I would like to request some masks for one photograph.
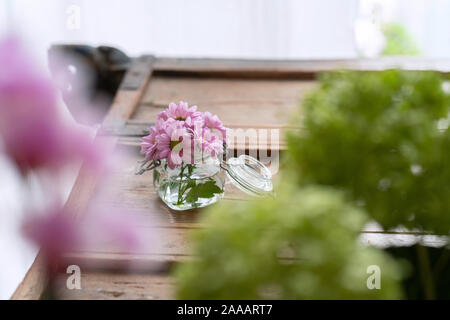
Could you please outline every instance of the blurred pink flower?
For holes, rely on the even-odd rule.
[[[136,211],[129,209],[112,208],[106,205],[101,206],[97,204],[88,209],[85,214],[82,221],[83,227],[83,238],[82,249],[89,251],[104,250],[106,246],[108,250],[114,249],[116,251],[126,253],[142,253],[149,245],[147,242],[151,235],[144,235],[138,228],[139,223],[136,219]]]
[[[30,115],[43,118],[48,115],[49,118],[53,118],[57,114],[57,109],[54,89],[49,81],[36,72],[30,62],[30,58],[25,53],[20,43],[16,38],[10,37],[0,42],[0,111],[1,115],[0,120],[0,129],[5,132],[20,126],[20,122],[16,124],[13,120],[18,121],[23,118],[26,120]]]
[[[81,220],[82,226],[83,240],[79,250],[86,252],[110,252],[143,256],[160,251],[160,242],[161,236],[155,228],[151,228],[157,223],[154,219],[149,217],[146,212],[140,212],[136,209],[125,208],[114,206],[100,205],[101,202],[93,205],[86,211]],[[148,261],[141,265],[141,261],[133,259],[123,261],[118,265],[113,264],[96,266],[93,260],[93,267],[120,269],[124,271],[131,271],[134,269],[143,269],[146,271],[158,266],[152,262]],[[145,223],[145,227],[141,226]]]
[[[83,230],[84,237],[83,248],[89,251],[108,246],[109,248],[113,247],[120,252],[130,253],[138,251],[140,244],[140,240],[135,229],[137,227],[132,222],[131,216],[112,208],[98,206],[93,210],[89,210],[86,214],[86,221],[83,222],[84,229]]]
[[[60,263],[64,263],[63,256],[68,253],[93,252],[117,252],[123,254],[143,254],[158,250],[158,237],[153,229],[150,233],[148,228],[139,228],[139,221],[135,218],[140,215],[133,210],[113,208],[93,202],[89,209],[79,215],[80,219],[75,219],[74,213],[64,208],[55,206],[48,210],[37,213],[29,213],[28,218],[23,225],[23,231],[26,237],[39,246],[46,259],[49,272],[54,272]],[[133,261],[129,262],[127,268],[133,268]],[[147,227],[149,222],[147,218]]]
[[[63,253],[71,251],[77,248],[81,242],[80,231],[79,227],[68,212],[62,208],[54,207],[44,213],[34,214],[29,215],[31,218],[24,223],[23,228],[25,236],[35,243],[41,250],[47,260],[49,268],[55,266],[60,260]]]
[[[88,163],[98,165],[100,157],[88,134],[80,129],[68,125],[60,117],[56,100],[56,92],[50,80],[40,75],[32,66],[20,43],[16,38],[10,37],[0,43],[0,133],[4,148],[6,152],[24,173],[32,169],[44,167],[50,169],[58,168],[75,160],[86,159]]]

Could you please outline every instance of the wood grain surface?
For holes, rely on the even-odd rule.
[[[219,115],[225,126],[242,127],[265,127],[284,126],[290,124],[290,115],[299,108],[302,99],[305,93],[315,86],[315,82],[296,80],[243,80],[214,78],[210,79],[167,77],[158,76],[153,78],[141,102],[132,119],[142,121],[154,121],[158,113],[168,106],[169,102],[188,101],[190,105],[197,105],[200,111],[207,111]]]

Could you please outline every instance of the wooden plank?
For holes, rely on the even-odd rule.
[[[183,254],[179,255],[173,254],[139,254],[121,253],[99,252],[71,252],[65,254],[63,258],[64,262],[61,266],[60,271],[64,273],[68,265],[78,265],[81,270],[91,272],[91,271],[108,272],[152,274],[165,274],[169,272],[175,263],[183,262],[192,259],[192,255]]]
[[[142,100],[142,104],[152,104],[163,107],[167,107],[168,103],[172,101],[177,102],[181,100],[186,101],[193,105],[197,105],[201,108],[209,109],[209,104],[224,104],[229,105],[249,103],[256,104],[265,103],[280,104],[294,102],[297,104],[298,100],[304,92],[317,86],[316,81],[290,80],[226,79],[220,78],[214,78],[208,79],[188,77],[173,77],[155,76],[149,85]],[[140,117],[139,120],[145,120]]]
[[[133,62],[130,68],[127,72],[121,86],[118,91],[111,107],[103,122],[103,125],[108,126],[120,126],[124,125],[134,112],[144,93],[153,71],[154,58],[151,56],[143,56],[133,61]]]
[[[143,226],[138,226],[139,232],[143,232],[155,241],[155,243],[150,244],[138,252],[127,252],[119,251],[113,244],[103,243],[95,247],[90,247],[89,250],[77,251],[81,258],[83,253],[117,254],[122,254],[132,256],[133,253],[136,256],[178,256],[191,255],[191,245],[189,241],[189,238],[193,230],[199,229],[197,228],[188,227],[183,228],[173,227],[162,227],[151,226],[147,227]],[[155,240],[149,235],[156,235]]]
[[[119,89],[116,97],[104,121],[105,125],[124,125],[136,108],[143,94],[152,73],[153,58],[150,55],[136,60],[125,76],[125,80],[132,79],[124,82],[124,86],[125,90]],[[96,188],[99,176],[94,174],[83,165],[76,180],[65,206],[71,212],[76,215],[80,215],[86,208],[90,199]],[[43,291],[47,284],[47,280],[43,266],[41,254],[38,254],[37,258],[30,268],[27,274],[11,298],[16,300],[29,299],[38,299],[42,296]],[[136,86],[136,73],[142,74],[139,78],[143,81],[136,89],[132,89],[132,85]],[[106,138],[111,147],[117,142],[118,138]],[[98,139],[105,141],[105,137],[95,137]]]
[[[24,278],[17,288],[13,294],[10,299],[13,300],[35,300],[40,298],[47,284],[47,276],[45,266],[45,260],[41,253],[38,254],[29,270],[27,272]]]
[[[192,105],[198,105],[201,112],[207,110],[219,116],[226,126],[243,127],[279,127],[291,124],[291,116],[293,112],[297,111],[304,94],[317,85],[313,82],[309,81],[277,80],[246,80],[210,79],[155,77],[149,85],[140,105],[131,119],[142,121],[154,122],[158,113],[168,106],[169,102],[187,101]]]
[[[171,270],[173,263],[179,263],[194,258],[193,256],[181,255],[164,255],[159,257],[156,255],[143,255],[138,257],[128,255],[101,253],[94,253],[93,258],[98,264],[99,258],[107,262],[104,266],[110,266],[119,261],[132,261],[138,259],[143,267],[146,262],[151,262],[153,266],[154,261],[169,261],[173,262],[158,272],[145,273],[145,271],[125,274],[103,269],[101,272],[93,272],[91,269],[82,267],[82,271],[81,290],[67,290],[65,284],[68,275],[61,276],[61,284],[57,287],[61,289],[58,293],[62,299],[147,299],[151,300],[156,299],[175,299],[176,284],[175,279],[167,272]],[[409,238],[406,244],[404,239],[398,238],[399,234],[379,233],[366,233],[362,232],[361,241],[366,244],[379,246],[408,245],[418,242],[431,246],[436,246],[436,239],[430,238],[426,238],[416,235],[399,235],[404,238]],[[89,257],[89,254],[84,253],[83,258]]]
[[[80,252],[74,252],[66,254],[65,259],[65,265],[77,264],[85,271],[108,271],[123,272],[127,270],[132,273],[149,274],[167,274],[171,269],[174,264],[185,262],[197,258],[193,254],[190,241],[190,237],[194,229],[190,228],[181,229],[173,228],[165,228],[163,245],[159,249],[137,254],[124,253],[111,251],[106,248],[98,251]],[[446,245],[448,238],[431,235],[415,234],[409,234],[394,232],[380,232],[362,231],[359,240],[364,244],[383,248],[392,247],[409,246],[419,243],[426,246],[435,247],[441,247]],[[159,232],[158,228],[149,228],[148,232]],[[293,258],[280,256],[281,260]]]
[[[175,294],[175,283],[173,279],[167,275],[120,274],[109,272],[82,272],[81,281],[81,290],[70,290],[66,289],[65,282],[68,276],[62,275],[60,279],[61,284],[56,287],[60,288],[58,295],[63,299],[98,300],[124,300],[128,299],[137,300],[148,300],[173,299]]]
[[[414,57],[385,57],[374,59],[352,59],[318,60],[261,60],[227,59],[189,58],[168,58],[160,57],[156,62],[155,67],[156,75],[190,76],[203,77],[241,78],[292,79],[314,79],[319,72],[343,69],[371,71],[375,71],[396,68],[400,68],[408,70],[434,70],[446,74],[450,73],[450,59],[429,59]]]
[[[135,213],[134,219],[143,227],[147,226],[170,227],[174,225],[184,227],[189,226],[194,227],[200,217],[205,211],[204,209],[194,209],[187,211],[176,211],[171,209],[159,198],[154,189],[152,184],[143,187],[138,190],[129,189],[128,187],[119,187],[115,193],[110,193],[102,198],[102,202],[110,207],[125,208],[132,208]],[[221,201],[226,203],[240,201],[247,201],[251,198],[238,190],[229,191],[232,187],[229,183],[225,188],[228,195]]]

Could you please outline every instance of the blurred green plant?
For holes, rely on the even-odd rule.
[[[403,25],[396,23],[387,23],[382,26],[381,30],[385,37],[386,43],[381,55],[419,55],[420,51],[414,39],[413,38]]]
[[[398,281],[400,277],[400,266],[382,251],[372,247],[365,247],[356,240],[363,225],[367,218],[363,211],[346,203],[341,193],[325,187],[311,187],[300,189],[285,182],[276,199],[244,202],[239,205],[220,205],[207,212],[204,222],[208,228],[197,231],[193,236],[195,260],[177,266],[175,274],[178,286],[178,297],[182,299],[380,299],[400,298],[402,296]],[[369,290],[367,286],[367,267],[376,264],[381,270],[381,290]]]
[[[417,228],[447,235],[450,229],[450,133],[448,126],[449,96],[443,91],[441,76],[432,72],[413,72],[390,70],[381,72],[353,72],[347,71],[324,74],[319,87],[304,100],[303,109],[305,130],[289,134],[289,157],[286,170],[297,175],[299,185],[316,184],[332,186],[344,190],[355,203],[367,209],[368,213],[387,229],[401,225],[411,228]]]

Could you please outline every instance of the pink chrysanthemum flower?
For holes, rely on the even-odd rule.
[[[192,134],[181,123],[174,121],[170,121],[166,126],[163,133],[157,136],[157,151],[160,158],[167,158],[169,168],[173,169],[178,166],[180,166],[185,158],[191,158],[189,156],[192,144]]]
[[[141,145],[141,153],[145,155],[145,160],[148,161],[157,160],[161,159],[157,148],[158,140],[158,135],[165,133],[166,126],[170,124],[173,120],[166,121],[162,119],[158,119],[155,126],[150,127],[149,131],[149,135],[142,138]]]
[[[196,106],[190,107],[184,102],[180,102],[179,104],[171,103],[168,108],[159,114],[155,126],[150,128],[149,135],[143,138],[141,144],[141,151],[145,156],[145,161],[152,161],[165,159],[171,169],[180,166],[183,162],[191,164],[195,163],[207,156],[217,157],[224,152],[224,144],[227,130],[217,116],[208,112],[204,113],[198,112]]]
[[[158,132],[155,126],[150,128],[150,133],[149,135],[142,138],[141,147],[141,153],[145,154],[145,159],[146,161],[157,160],[158,156],[157,155],[157,138]]]
[[[209,112],[205,112],[203,115],[204,125],[207,128],[216,133],[216,136],[219,132],[222,137],[221,139],[222,141],[226,141],[226,136],[227,130],[217,115],[214,115]]]
[[[165,110],[158,114],[158,119],[168,120],[169,119],[173,119],[177,121],[180,121],[184,123],[188,126],[192,126],[194,121],[198,120],[202,118],[202,113],[197,111],[197,106],[189,107],[187,102],[180,101],[177,106],[174,102],[170,103],[168,109]]]
[[[207,154],[213,156],[211,157],[215,157],[222,153],[223,153],[223,142],[221,133],[213,132],[208,128],[204,128],[202,134],[202,144],[203,154]]]
[[[194,140],[195,155],[200,159],[206,156],[216,157],[223,152],[223,145],[222,134],[219,132],[215,132],[206,127],[200,126],[196,126],[193,131],[194,136],[193,140]]]

